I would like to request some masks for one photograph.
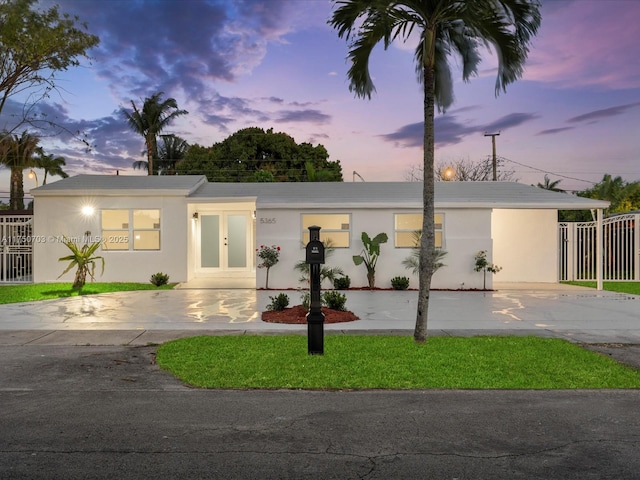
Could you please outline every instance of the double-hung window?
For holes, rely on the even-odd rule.
[[[422,228],[422,213],[402,213],[394,215],[395,231],[395,248],[411,248],[417,246],[419,242],[419,235]],[[444,214],[440,213],[434,214],[435,232],[435,248],[443,248],[444,240]]]
[[[302,214],[302,241],[305,246],[309,241],[309,226],[317,226],[321,227],[320,234],[320,241],[328,243],[335,248],[349,248],[350,244],[350,214],[346,213],[338,214]]]
[[[103,250],[118,251],[139,250],[160,250],[160,240],[161,222],[159,209],[106,209],[101,211],[102,243]]]

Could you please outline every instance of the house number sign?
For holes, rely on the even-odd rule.
[[[261,217],[259,218],[260,224],[273,224],[277,223],[276,218],[272,217],[268,218],[264,217]]]

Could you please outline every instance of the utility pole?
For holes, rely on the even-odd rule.
[[[500,131],[496,133],[485,133],[484,136],[491,136],[492,138],[492,159],[493,177],[493,181],[497,181],[497,166],[496,145],[496,141],[495,137],[500,135]]]

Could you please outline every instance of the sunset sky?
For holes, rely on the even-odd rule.
[[[253,126],[289,133],[297,141],[325,145],[332,160],[341,160],[344,181],[352,181],[354,170],[367,181],[402,181],[422,157],[422,96],[415,72],[412,44],[395,43],[386,51],[380,46],[374,53],[370,68],[377,91],[370,101],[357,98],[348,90],[346,55],[349,47],[327,24],[333,8],[329,0],[246,0],[242,1],[166,0],[59,0],[61,11],[77,14],[102,41],[91,53],[93,60],[59,75],[60,94],[54,94],[42,108],[69,130],[84,132],[93,149],[86,153],[83,144],[67,136],[42,140],[47,152],[66,157],[68,173],[145,174],[132,169],[132,162],[142,159],[143,139],[130,131],[119,110],[160,90],[177,100],[180,107],[190,112],[165,131],[207,147],[240,129]],[[569,190],[583,190],[607,173],[621,176],[628,181],[640,180],[640,0],[543,0],[542,26],[533,43],[524,76],[498,97],[494,96],[496,59],[487,51],[478,76],[463,84],[459,72],[455,79],[456,102],[447,112],[436,116],[436,161],[445,163],[463,159],[478,161],[491,155],[491,139],[484,132],[497,132],[497,154],[521,183],[541,183],[545,173]],[[6,106],[2,126],[10,113],[21,109],[20,98]],[[8,192],[8,171],[0,171],[0,192]],[[34,186],[33,181],[25,177],[25,191]]]

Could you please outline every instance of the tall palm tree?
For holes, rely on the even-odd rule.
[[[56,157],[52,154],[46,155],[41,151],[40,154],[35,158],[34,167],[44,170],[43,185],[46,185],[47,179],[47,175],[52,175],[59,176],[66,179],[69,175],[61,168],[66,165],[65,157],[58,156]]]
[[[164,92],[158,92],[149,97],[145,98],[141,110],[137,107],[132,99],[131,104],[133,109],[132,112],[122,109],[122,112],[132,130],[144,137],[147,157],[146,165],[149,176],[154,174],[153,160],[157,155],[157,136],[177,117],[189,113],[185,110],[179,110],[175,98],[162,99]],[[135,162],[133,167],[139,166],[141,162]]]
[[[397,39],[407,40],[415,32],[419,34],[419,42],[415,52],[416,70],[423,89],[424,138],[423,165],[424,178],[423,197],[423,222],[420,248],[421,256],[419,279],[419,293],[414,340],[425,343],[427,336],[427,318],[430,287],[434,264],[434,129],[435,104],[442,112],[453,103],[453,82],[448,59],[456,54],[462,67],[462,77],[465,81],[477,73],[481,47],[492,47],[497,54],[498,66],[495,95],[522,75],[530,41],[536,33],[541,21],[539,0],[333,0],[338,6],[328,23],[336,29],[340,37],[350,41],[348,77],[350,81],[349,89],[359,97],[370,98],[375,89],[369,71],[369,60],[374,47],[381,42],[387,48]]]
[[[176,165],[184,158],[189,147],[189,144],[183,139],[175,135],[171,134],[169,135],[161,135],[162,142],[158,149],[157,156],[154,167],[158,175],[176,175]]]
[[[34,155],[40,151],[38,145],[40,138],[24,131],[20,136],[6,132],[0,134],[0,163],[10,169],[10,198],[9,209],[14,210],[24,210],[24,199],[23,170],[35,166],[35,162]]]

